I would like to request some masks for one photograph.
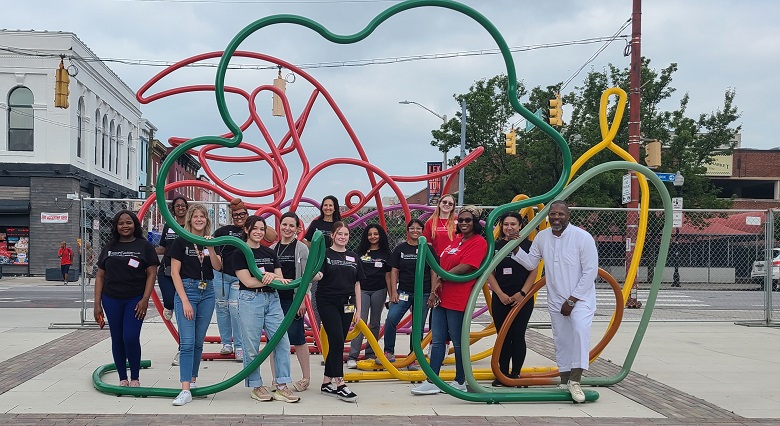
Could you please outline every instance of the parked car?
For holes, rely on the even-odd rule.
[[[754,261],[751,271],[751,280],[759,284],[761,288],[763,291],[767,268],[766,261],[762,260]],[[772,284],[773,291],[780,291],[780,248],[773,248],[772,255],[772,272],[773,286]]]

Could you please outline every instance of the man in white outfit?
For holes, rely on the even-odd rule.
[[[536,268],[543,259],[548,297],[548,308],[551,319],[556,359],[562,386],[566,385],[575,402],[585,402],[585,396],[580,384],[583,370],[587,370],[589,365],[590,331],[596,307],[595,279],[598,273],[598,254],[594,239],[588,232],[575,226],[569,226],[570,212],[565,202],[558,199],[551,204],[548,216],[550,227],[538,233],[531,246],[529,254],[520,249],[512,257],[529,270]]]

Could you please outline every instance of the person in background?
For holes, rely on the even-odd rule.
[[[215,247],[215,255],[219,257],[222,266],[221,270],[214,269],[215,298],[216,302],[216,316],[222,347],[219,354],[228,355],[235,352],[235,361],[243,361],[243,352],[238,322],[238,307],[239,281],[235,274],[231,257],[236,250],[234,246],[227,244]],[[243,226],[248,216],[248,211],[241,199],[237,198],[231,201],[229,205],[232,220],[232,224],[221,227],[214,232],[214,238],[225,236],[241,237],[243,233]]]
[[[168,253],[169,249],[178,236],[173,229],[172,230],[166,222],[162,229],[159,245],[156,249],[157,254],[163,256],[158,270],[157,279],[164,307],[162,315],[165,320],[171,321],[173,316],[175,288],[171,276],[171,260]],[[187,199],[181,196],[177,196],[172,201],[170,205],[171,212],[175,220],[180,226],[184,226],[185,222],[185,218],[188,210],[188,204]],[[177,351],[172,362],[172,366],[179,366],[179,351]]]
[[[390,284],[390,267],[388,262],[390,255],[389,243],[386,231],[378,224],[370,224],[363,230],[357,252],[360,256],[361,264],[365,277],[361,282],[361,306],[360,317],[368,326],[374,338],[378,340],[381,323],[381,317]],[[351,341],[351,345],[347,360],[347,368],[353,369],[357,368],[357,361],[359,357],[363,340],[363,333]],[[373,348],[367,344],[365,351],[365,359],[376,359]]]
[[[280,221],[280,241],[271,246],[279,261],[284,279],[293,280],[301,277],[306,266],[309,253],[308,247],[295,238],[302,229],[301,219],[293,212],[287,212],[282,215]],[[311,379],[310,352],[306,339],[303,316],[307,313],[305,304],[301,304],[293,321],[287,331],[290,344],[294,346],[295,354],[300,365],[303,377],[297,381],[292,383],[297,392],[303,392],[308,388]],[[309,283],[302,283],[300,287],[294,290],[278,290],[279,297],[283,315],[287,315],[292,306],[293,299],[297,291],[308,291]]]
[[[69,247],[67,247],[67,242],[63,241],[60,243],[60,247],[58,251],[58,257],[60,260],[61,273],[63,278],[63,285],[68,285],[69,279],[69,270],[73,262],[74,254],[72,249]]]
[[[324,197],[319,208],[320,212],[320,216],[311,222],[304,237],[303,242],[309,248],[316,229],[322,232],[326,248],[331,247],[332,243],[331,232],[334,222],[341,221],[340,207],[337,198],[331,195]],[[320,328],[321,320],[316,301],[318,284],[316,281],[311,284],[311,300],[317,325],[312,325]]]
[[[520,249],[512,257],[529,270],[536,268],[543,259],[548,299],[547,303],[551,321],[556,359],[562,386],[567,388],[575,402],[584,402],[586,398],[580,384],[583,371],[589,368],[590,334],[596,307],[595,280],[598,274],[598,253],[594,238],[589,232],[575,226],[569,226],[570,211],[564,200],[555,200],[550,205],[548,216],[550,227],[539,232],[532,243],[528,253]]]
[[[439,200],[434,212],[425,224],[423,234],[427,241],[434,249],[436,255],[441,257],[441,252],[454,240],[456,232],[456,224],[454,211],[455,209],[455,197],[451,194],[445,194]]]
[[[273,250],[261,244],[265,234],[266,226],[265,221],[258,216],[252,216],[244,223],[244,239],[252,251],[254,264],[263,272],[262,281],[251,274],[244,252],[237,250],[233,253],[232,262],[239,280],[240,291],[238,303],[240,332],[245,344],[244,369],[258,356],[261,337],[264,330],[269,341],[276,335],[284,318],[277,290],[268,285],[275,279],[285,283],[290,282],[284,278],[280,263]],[[292,381],[290,371],[290,342],[285,332],[273,352],[273,367],[276,386],[273,392],[263,385],[259,367],[250,373],[244,382],[251,390],[251,398],[263,402],[276,400],[292,403],[298,402],[300,398],[292,393],[287,385]]]
[[[94,313],[95,320],[102,328],[104,323],[104,310],[110,325],[113,358],[120,381],[119,386],[140,387],[139,377],[141,358],[140,332],[147,312],[149,299],[154,287],[156,267],[159,263],[154,247],[143,238],[140,221],[134,213],[128,210],[122,210],[113,217],[111,231],[111,239],[99,255],[95,280]],[[129,381],[126,366],[130,368]]]
[[[357,402],[358,396],[348,388],[343,379],[343,348],[349,327],[357,322],[361,308],[361,281],[365,279],[361,263],[356,253],[346,249],[349,238],[349,228],[342,221],[336,221],[332,227],[333,245],[326,250],[325,259],[320,270],[315,277],[319,282],[316,301],[321,315],[323,327],[327,335],[329,350],[326,357],[323,381],[321,387],[321,393],[349,402]]]
[[[171,275],[176,291],[174,298],[174,310],[178,326],[180,347],[180,381],[182,390],[172,403],[175,406],[182,406],[192,401],[191,390],[195,385],[199,370],[205,337],[213,315],[215,306],[215,299],[213,283],[213,269],[221,269],[217,256],[211,256],[212,247],[192,243],[179,236],[173,243],[169,251],[171,262]],[[211,221],[204,205],[197,204],[189,207],[185,220],[185,230],[197,236],[211,239]]]
[[[445,356],[445,341],[449,335],[454,347],[456,370],[455,380],[449,384],[459,391],[467,391],[461,353],[461,331],[467,302],[476,279],[464,282],[449,281],[442,279],[440,284],[433,283],[427,306],[433,307],[431,326],[432,334],[430,367],[438,375]],[[481,236],[482,226],[479,222],[479,210],[471,205],[462,208],[458,216],[457,238],[443,250],[440,261],[442,269],[452,274],[463,275],[473,271],[479,267],[487,254],[487,241]],[[410,389],[413,395],[428,395],[440,393],[440,389],[427,379],[421,386]]]
[[[419,238],[423,231],[424,223],[418,219],[412,219],[407,224],[407,241],[397,246],[391,255],[389,261],[391,268],[390,284],[388,290],[390,303],[384,331],[384,347],[385,355],[391,363],[395,361],[395,345],[398,325],[408,310],[413,307],[415,300],[415,290],[416,266],[419,244]],[[432,281],[438,281],[438,277],[426,263],[422,282],[423,286],[423,295],[420,303],[423,303],[423,320],[422,329],[425,329],[425,320],[428,315],[427,301],[430,295]],[[415,361],[406,368],[413,371],[419,369],[418,361]],[[433,251],[434,256],[438,262],[438,255]],[[410,354],[412,349],[410,343]]]
[[[529,271],[512,258],[512,253],[504,257],[487,279],[493,292],[492,305],[492,314],[496,330],[501,330],[511,309],[516,304],[521,302],[534,284],[537,274],[537,270]],[[534,308],[534,301],[532,297],[521,309],[509,327],[499,357],[499,369],[506,376],[510,378],[518,378],[526,357],[527,351],[525,336],[528,324]],[[500,220],[499,238],[495,246],[496,253],[511,241],[518,238],[524,221],[518,212],[511,212],[504,215]],[[514,253],[519,250],[530,251],[531,241],[526,238],[515,248]],[[496,387],[504,385],[497,379],[491,384]]]

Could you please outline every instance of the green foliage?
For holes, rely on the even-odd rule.
[[[517,156],[505,154],[504,135],[518,118],[507,99],[507,76],[500,75],[475,82],[467,93],[453,95],[456,102],[467,101],[466,150],[470,151],[479,146],[484,147],[485,153],[465,170],[465,203],[493,205],[506,203],[519,193],[533,196],[546,192],[555,185],[560,175],[562,160],[556,145],[538,128],[528,131],[517,129]],[[715,155],[730,154],[734,147],[734,136],[742,127],[734,124],[740,115],[734,102],[735,92],[731,88],[725,92],[723,105],[713,112],[692,118],[687,115],[689,96],[684,93],[676,110],[662,110],[662,103],[669,103],[676,89],[670,85],[678,66],[673,63],[661,70],[651,69],[649,59],[642,59],[641,119],[642,138],[661,140],[663,144],[662,165],[657,172],[680,172],[686,177],[682,192],[686,208],[729,208],[732,201],[717,198],[718,190],[704,174],[707,164],[711,163]],[[568,143],[575,160],[602,139],[599,123],[599,108],[602,93],[610,87],[620,87],[629,93],[629,68],[620,69],[610,64],[605,70],[588,72],[581,85],[563,96],[564,110],[568,109],[570,120],[560,131]],[[577,205],[596,207],[621,207],[621,178],[624,172],[614,171],[597,176],[589,181],[570,198]],[[530,92],[518,81],[518,98],[528,97],[525,107],[532,111],[543,108],[546,120],[548,102],[558,91],[561,84],[533,88]],[[433,145],[447,151],[460,145],[460,112],[437,130],[432,130]],[[614,142],[627,150],[629,111],[627,107]],[[592,158],[580,169],[579,174],[598,164],[620,159],[612,152],[602,152]],[[608,118],[613,118],[617,103],[612,98],[608,108]],[[660,207],[660,197],[652,190],[651,207]],[[461,160],[456,156],[450,164]],[[668,190],[675,193],[670,184]]]

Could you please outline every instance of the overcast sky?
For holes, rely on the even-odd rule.
[[[770,99],[778,99],[777,71],[780,67],[780,25],[780,2],[770,0],[745,2],[713,0],[645,0],[642,18],[642,52],[658,70],[675,61],[679,67],[672,84],[678,90],[665,108],[674,109],[685,92],[690,93],[689,117],[711,112],[722,105],[724,91],[733,87],[741,117],[743,147],[770,148],[780,145],[773,137]],[[300,15],[318,21],[337,34],[349,34],[359,31],[375,16],[398,1],[342,0],[322,1],[202,0],[72,0],[66,3],[28,0],[6,2],[0,15],[0,28],[73,32],[100,57],[174,62],[203,52],[223,50],[240,29],[265,16],[284,13]],[[418,106],[398,104],[405,99],[421,103],[441,115],[452,117],[459,108],[452,95],[466,92],[474,81],[506,72],[500,55],[461,55],[452,58],[408,61],[371,66],[306,68],[307,72],[324,85],[352,125],[370,160],[390,175],[423,175],[426,161],[441,161],[442,154],[430,145],[430,131],[441,124],[441,120]],[[303,26],[275,25],[255,32],[239,48],[265,53],[296,64],[319,64],[495,49],[495,43],[475,21],[447,9],[420,8],[394,16],[362,43],[350,45],[331,44]],[[528,2],[513,0],[466,0],[467,4],[486,16],[498,28],[511,48],[611,36],[631,17],[631,0]],[[226,129],[217,113],[213,93],[174,96],[142,107],[143,115],[158,127],[158,138],[165,141],[172,136],[193,137],[223,133]],[[515,52],[513,56],[519,77],[529,89],[568,80],[603,44],[597,43]],[[302,138],[312,166],[332,157],[357,157],[337,117],[320,96]],[[332,193],[342,200],[351,189],[370,190],[365,172],[351,165],[325,168],[312,182],[304,195],[317,199]],[[270,187],[270,169],[260,163],[228,164],[212,164],[221,178],[239,171],[246,175],[230,177],[229,183],[245,189],[260,190]],[[610,63],[627,68],[630,59],[623,56],[625,43],[621,38],[610,44],[564,91],[573,91],[589,69],[601,70]],[[215,68],[182,69],[154,87],[159,90],[185,85],[214,83]],[[135,91],[163,68],[109,63],[110,67]],[[251,92],[255,87],[273,82],[276,70],[229,71],[228,82]],[[270,116],[271,95],[264,93],[257,98],[258,110],[276,139],[286,130],[282,119]],[[301,79],[287,86],[294,117],[299,115],[313,87]],[[285,200],[292,197],[301,165],[290,153],[286,158],[291,173]],[[247,104],[231,100],[231,112],[238,123],[247,118]],[[256,129],[247,133],[247,140],[268,150]],[[424,183],[400,185],[407,196],[424,187]],[[246,59],[235,59],[233,63],[266,65]],[[387,186],[382,195],[393,195]],[[630,26],[620,34],[630,35]]]

